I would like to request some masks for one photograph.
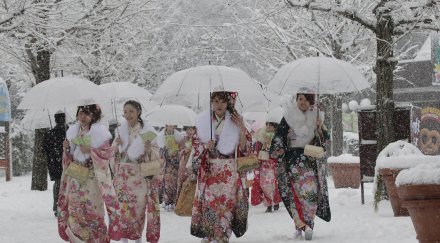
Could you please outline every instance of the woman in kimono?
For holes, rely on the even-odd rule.
[[[251,192],[251,205],[256,206],[262,202],[267,207],[266,212],[267,213],[278,210],[281,199],[278,188],[278,184],[276,178],[276,171],[277,159],[270,158],[269,151],[274,133],[278,125],[278,122],[272,122],[268,120],[265,127],[259,129],[254,136],[256,140],[255,149],[257,153],[260,164],[259,168],[254,170],[255,175]]]
[[[182,185],[187,179],[193,175],[192,171],[192,162],[193,161],[188,162],[190,159],[190,157],[192,161],[194,150],[193,149],[193,140],[195,139],[196,133],[196,127],[194,126],[186,126],[185,125],[184,130],[186,134],[184,138],[184,145],[182,149],[180,151],[180,160],[178,172],[177,199],[179,196]]]
[[[146,238],[148,242],[157,243],[160,236],[160,210],[158,198],[158,180],[154,177],[144,177],[141,172],[140,165],[155,156],[160,159],[159,149],[150,144],[156,136],[154,128],[144,121],[141,117],[142,110],[141,105],[137,101],[129,100],[124,105],[124,119],[116,131],[116,137],[113,143],[113,148],[115,153],[111,162],[111,167],[114,172],[114,178],[113,183],[115,187],[121,208],[121,224],[122,242],[128,242],[128,239],[133,240],[137,243],[140,243],[146,217],[147,219],[147,227]]]
[[[101,117],[101,109],[96,105],[88,105],[84,106],[79,106],[77,110],[77,123],[69,127],[66,134],[66,139],[63,143],[63,169],[60,192],[58,202],[58,209],[59,213],[58,222],[58,226],[59,234],[63,240],[75,243],[83,242],[92,243],[102,243],[120,239],[120,228],[119,224],[120,214],[119,204],[116,195],[111,179],[109,163],[112,154],[112,150],[109,142],[111,135],[107,128],[98,123]],[[104,204],[109,218],[109,226],[107,227],[104,220],[105,216]]]
[[[271,153],[271,158],[278,158],[277,172],[278,186],[284,204],[288,212],[293,219],[295,224],[296,230],[294,234],[294,238],[302,238],[302,232],[305,231],[305,240],[312,240],[315,214],[326,221],[330,221],[330,211],[328,199],[328,192],[325,174],[325,169],[322,159],[318,159],[304,155],[304,147],[308,144],[322,146],[329,136],[323,124],[323,120],[324,116],[323,112],[319,112],[319,118],[318,120],[317,108],[314,107],[315,101],[315,95],[308,93],[298,93],[296,96],[296,102],[292,102],[286,109],[286,112],[278,127],[272,142]]]
[[[191,234],[199,238],[203,238],[202,242],[228,243],[232,232],[238,237],[243,235],[247,229],[248,203],[248,191],[245,186],[246,174],[237,171],[236,157],[246,156],[252,153],[251,144],[251,137],[246,129],[242,117],[232,108],[236,93],[220,91],[212,93],[211,100],[212,112],[207,111],[199,115],[196,121],[197,137],[194,142],[194,167],[198,174],[198,182],[192,214],[191,227]]]
[[[179,157],[180,144],[183,140],[184,136],[178,131],[174,125],[166,125],[164,129],[160,132],[157,138],[157,143],[160,148],[161,155],[164,160],[163,171],[163,180],[161,185],[163,196],[163,201],[165,205],[165,211],[173,211],[177,200],[177,183],[178,179]]]

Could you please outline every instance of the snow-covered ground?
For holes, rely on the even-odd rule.
[[[351,243],[355,242],[372,243],[417,243],[416,236],[410,217],[394,217],[389,201],[381,202],[378,214],[373,211],[372,183],[366,183],[365,198],[366,204],[362,205],[360,189],[335,189],[331,179],[329,177],[330,199],[332,214],[332,220],[329,224],[317,218],[316,223],[313,242],[340,243]],[[56,219],[52,212],[52,183],[49,183],[49,190],[43,192],[30,190],[31,182],[31,175],[14,177],[12,181],[6,183],[4,177],[0,177],[0,243],[22,243],[26,242],[39,243],[49,243],[62,242],[57,233]],[[279,211],[270,214],[264,213],[265,209],[262,205],[257,207],[251,207],[249,218],[249,227],[247,233],[240,238],[231,237],[231,243],[245,242],[250,243],[261,243],[296,242],[293,238],[293,222],[282,206]],[[189,232],[190,218],[177,216],[173,213],[167,212],[161,212],[162,225],[160,242],[186,243],[201,242],[196,238],[191,236]]]

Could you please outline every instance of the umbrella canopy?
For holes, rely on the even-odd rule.
[[[113,105],[114,106],[112,110],[113,116],[115,118],[119,115],[123,114],[123,106],[126,101],[130,100],[134,100],[138,102],[142,105],[144,112],[152,108],[158,104],[154,101],[150,101],[152,94],[145,89],[135,84],[128,82],[109,82],[111,83],[106,83],[99,85],[99,86],[112,101]]]
[[[295,94],[301,89],[307,90],[311,92],[322,94],[333,94],[347,92],[360,91],[371,86],[369,83],[358,69],[351,64],[338,59],[325,57],[310,57],[298,59],[281,67],[274,77],[268,85],[268,90],[269,89],[279,94]]]
[[[145,102],[145,104],[151,103],[148,101],[152,95],[149,91],[135,84],[128,82],[111,82],[109,83],[105,83],[98,86],[106,93],[106,94],[110,99],[114,99],[118,102],[124,102],[128,100],[135,100],[141,102]]]
[[[18,107],[18,109],[25,109],[44,110],[48,109],[53,110],[63,109],[67,107],[79,106],[93,104],[107,105],[108,99],[103,91],[99,87],[99,86],[87,80],[74,77],[61,77],[59,78],[54,78],[40,83],[35,86],[26,93]]]
[[[200,66],[187,69],[177,72],[167,78],[151,98],[161,104],[178,104],[187,106],[196,110],[207,109],[210,104],[210,93],[214,91],[229,91],[238,92],[238,98],[236,102],[236,109],[240,111],[245,111],[247,107],[253,111],[266,111],[267,107],[267,100],[260,85],[257,84],[248,74],[241,70],[234,68],[223,66],[216,66],[211,65],[207,66]]]
[[[179,105],[163,105],[161,106],[157,106],[150,111],[145,115],[145,119],[153,124],[163,125],[194,126],[197,114],[192,110],[187,107]]]
[[[31,110],[27,111],[27,112],[21,121],[20,124],[23,128],[32,130],[36,129],[47,128],[52,128],[56,125],[55,121],[54,116],[57,113],[66,113],[66,123],[70,123],[75,121],[76,120],[75,116],[75,112],[73,109],[69,109],[69,110],[65,112],[63,111],[58,111],[54,112],[49,110]]]

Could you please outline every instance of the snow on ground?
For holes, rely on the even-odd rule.
[[[362,205],[360,189],[335,189],[331,177],[328,178],[332,216],[332,220],[329,224],[317,218],[313,242],[340,243],[392,243],[396,242],[405,243],[417,243],[416,236],[410,217],[394,217],[389,201],[381,201],[378,214],[373,211],[372,183],[365,183],[365,198],[366,204]],[[22,243],[26,242],[41,243],[47,243],[64,242],[58,237],[56,220],[52,212],[52,182],[49,183],[49,189],[43,192],[30,190],[31,182],[31,175],[14,177],[12,181],[6,183],[4,177],[0,177],[0,243]],[[245,235],[240,238],[231,237],[231,243],[271,243],[294,242],[293,235],[293,222],[283,207],[278,211],[270,214],[264,213],[265,208],[261,205],[256,207],[251,207],[249,218],[249,228]],[[160,243],[197,243],[201,241],[189,234],[190,217],[180,217],[170,212],[162,212],[161,217],[162,225]]]

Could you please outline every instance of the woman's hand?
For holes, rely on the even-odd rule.
[[[151,143],[150,141],[146,141],[144,144],[145,153],[147,154],[151,153]]]
[[[80,151],[85,154],[90,154],[91,150],[91,147],[89,146],[84,145],[80,145]]]
[[[64,151],[68,151],[70,148],[70,143],[66,138],[63,142],[63,147]]]
[[[122,141],[120,137],[116,137],[118,138],[115,138],[115,144],[117,145],[121,145],[122,143]]]
[[[209,151],[214,151],[215,147],[215,141],[214,140],[210,140],[207,144],[207,147]]]
[[[284,154],[284,150],[282,149],[278,149],[280,150],[276,150],[272,152],[271,157],[272,158],[277,158],[283,155]]]
[[[318,118],[317,117],[316,123],[317,129],[320,130],[322,125],[322,121]]]
[[[232,113],[231,115],[231,119],[235,124],[239,126],[242,131],[245,130],[246,130],[243,120],[243,117],[237,113]]]

